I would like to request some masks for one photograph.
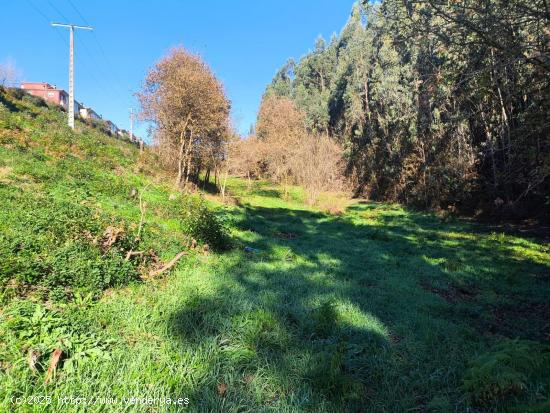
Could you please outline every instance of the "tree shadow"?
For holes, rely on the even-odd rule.
[[[549,331],[540,308],[549,292],[548,264],[515,254],[518,245],[498,241],[481,243],[469,226],[462,223],[441,225],[440,221],[427,214],[399,211],[391,206],[355,205],[345,217],[333,217],[313,211],[247,206],[233,219],[240,230],[239,243],[253,247],[252,252],[234,251],[226,257],[213,293],[195,295],[168,317],[169,330],[178,346],[209,352],[209,378],[195,388],[194,396],[203,411],[252,411],[268,410],[301,411],[403,411],[409,409],[424,409],[436,398],[447,400],[452,409],[464,410],[465,402],[460,390],[461,375],[473,354],[485,350],[490,342],[505,337],[541,339]],[[540,312],[511,313],[505,324],[494,309],[508,308],[511,303],[523,303]],[[222,395],[212,378],[229,385]],[[387,212],[370,219],[369,211],[385,208]],[[297,234],[294,238],[277,237],[282,232]]]
[[[282,195],[281,191],[273,188],[268,189],[264,188],[254,188],[250,193],[251,195],[256,196],[260,196],[269,198],[273,198],[282,199]]]

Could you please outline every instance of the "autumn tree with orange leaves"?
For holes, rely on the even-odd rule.
[[[306,126],[306,114],[296,106],[292,100],[286,97],[271,95],[265,95],[260,106],[256,128],[257,132],[257,144],[260,149],[255,150],[254,155],[260,158],[252,161],[245,156],[246,151],[242,151],[241,159],[249,165],[265,165],[267,174],[272,179],[281,183],[287,196],[289,183],[296,183],[304,187],[308,203],[314,204],[322,191],[341,191],[346,188],[343,167],[343,154],[340,145],[329,137],[312,133]]]
[[[166,167],[177,173],[176,185],[186,184],[192,176],[198,177],[201,168],[223,159],[224,145],[229,133],[229,121],[230,103],[226,96],[222,85],[204,61],[197,55],[190,53],[181,46],[173,49],[149,70],[142,89],[137,95],[141,105],[141,119],[153,122],[155,129],[155,139],[161,160]]]

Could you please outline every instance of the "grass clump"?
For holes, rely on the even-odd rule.
[[[464,377],[463,388],[474,404],[489,408],[498,408],[506,404],[510,405],[510,399],[522,399],[526,394],[529,387],[536,389],[534,393],[541,392],[538,396],[546,398],[550,395],[549,391],[550,381],[548,374],[550,370],[550,345],[526,340],[507,340],[498,344],[489,352],[483,354],[472,362]]]
[[[313,323],[313,333],[316,337],[323,338],[327,338],[334,334],[336,329],[338,328],[338,318],[339,318],[335,302],[332,300],[327,300],[320,304],[312,313],[311,319]]]

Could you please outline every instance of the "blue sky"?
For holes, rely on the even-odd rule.
[[[196,0],[192,1],[176,0],[5,0],[0,7],[0,62],[14,61],[24,80],[49,82],[67,90],[68,82],[68,29],[50,27],[50,21],[70,21],[76,24],[91,24],[95,32],[77,31],[75,46],[75,90],[76,98],[122,128],[129,128],[129,107],[140,108],[133,95],[139,88],[147,70],[172,46],[181,45],[201,55],[224,84],[233,107],[232,116],[237,129],[244,134],[255,120],[260,99],[265,87],[280,66],[290,57],[298,58],[312,48],[318,34],[328,39],[333,32],[339,32],[348,18],[353,0]],[[138,125],[136,133],[146,138],[145,125]]]

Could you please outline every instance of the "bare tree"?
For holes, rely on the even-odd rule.
[[[289,163],[291,173],[296,182],[302,186],[306,192],[308,203],[312,205],[316,203],[321,192],[332,191],[338,192],[345,189],[344,168],[344,164],[341,147],[332,139],[326,136],[320,136],[306,135],[299,142],[296,147],[292,148]]]
[[[15,62],[11,59],[7,59],[4,63],[0,63],[0,86],[5,87],[13,87],[17,86],[18,82],[19,82],[20,74],[16,67]]]
[[[290,161],[290,151],[297,146],[301,139],[305,137],[307,133],[305,122],[305,114],[297,108],[294,102],[290,98],[271,95],[263,98],[259,112],[256,129],[258,138],[266,146],[265,155],[265,161],[271,178],[279,182],[283,185],[286,197],[288,190],[288,186],[291,180]]]
[[[222,85],[199,56],[190,53],[182,47],[173,49],[148,72],[142,91],[138,95],[142,108],[141,118],[153,122],[156,126],[155,135],[160,154],[166,165],[177,170],[176,184],[180,185],[188,182],[190,176],[194,171],[197,175],[202,165],[206,165],[209,157],[216,156],[223,151],[223,142],[228,132],[230,103],[226,97]]]
[[[246,178],[250,189],[251,179],[260,177],[266,169],[266,144],[256,137],[251,135],[245,139],[235,138],[228,147],[227,153],[226,168],[229,174]]]

